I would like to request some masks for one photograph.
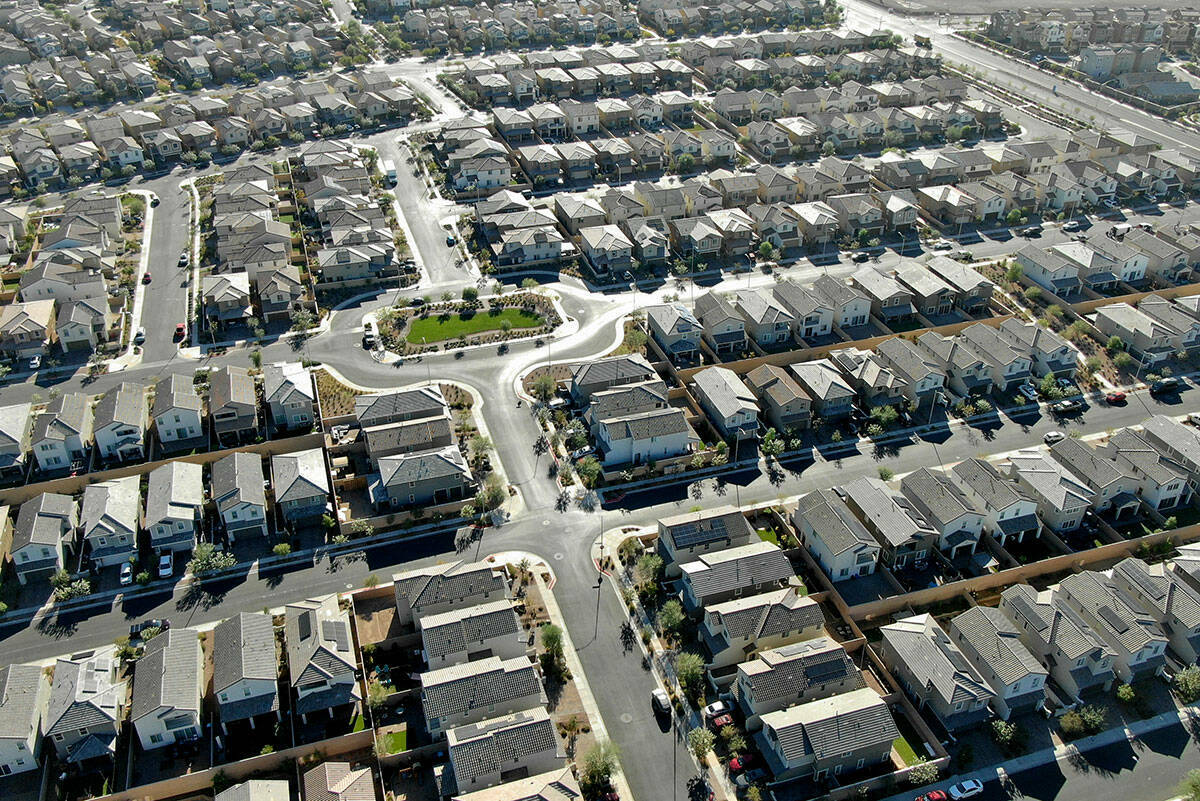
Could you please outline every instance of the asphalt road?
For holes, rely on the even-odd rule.
[[[174,338],[175,325],[187,321],[187,301],[191,267],[179,267],[178,256],[188,247],[191,210],[189,196],[178,187],[179,178],[169,176],[137,187],[157,192],[161,203],[154,211],[149,242],[150,253],[147,267],[153,279],[146,287],[140,326],[146,329],[146,342],[143,349],[144,360],[150,362],[172,358],[177,353],[178,345]]]

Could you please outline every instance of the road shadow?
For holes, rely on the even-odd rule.
[[[1196,732],[1189,732],[1182,723],[1177,722],[1149,732],[1139,737],[1138,744],[1155,752],[1178,759],[1182,756],[1187,747],[1189,738],[1193,736]]]
[[[1019,797],[1052,801],[1056,799],[1068,780],[1057,762],[1037,767],[1011,776],[1007,787],[1013,795]]]

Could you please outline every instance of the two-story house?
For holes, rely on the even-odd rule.
[[[333,594],[319,598],[288,604],[285,609],[285,635],[290,684],[295,694],[293,709],[306,723],[310,714],[327,710],[331,717],[339,707],[356,704],[361,698],[358,679],[357,648],[354,643],[348,613],[340,607],[338,595]]]
[[[138,659],[134,673],[130,707],[130,719],[142,748],[147,751],[199,739],[202,735],[201,706],[205,689],[203,655],[198,631],[190,628],[172,628],[162,632],[145,644],[143,655]]]
[[[1007,720],[1013,712],[1041,706],[1045,699],[1044,687],[1049,673],[1021,641],[1019,629],[1003,612],[996,608],[979,606],[971,608],[951,620],[949,626],[950,637],[977,672],[995,692],[991,704],[1001,718]]]
[[[277,641],[271,616],[265,613],[243,612],[218,623],[212,634],[213,687],[222,731],[228,735],[232,724],[245,720],[250,730],[256,728],[256,718],[271,715],[278,720],[280,714]]]

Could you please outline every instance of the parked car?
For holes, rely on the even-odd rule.
[[[731,708],[729,704],[723,701],[717,701],[705,706],[702,710],[702,716],[706,720],[731,712]]]
[[[144,343],[146,338],[146,332],[144,327],[139,327],[136,332],[134,336],[134,343],[139,345]]]
[[[1020,231],[1020,235],[1024,237],[1033,237],[1038,236],[1041,232],[1041,226],[1030,226],[1025,228]]]
[[[570,454],[572,461],[577,461],[592,455],[595,453],[595,449],[590,446],[585,446],[587,447],[580,448],[574,451]]]
[[[1200,426],[1200,413],[1194,412],[1188,414],[1185,421],[1186,423],[1197,426]]]
[[[1118,202],[1111,198],[1106,198],[1102,200],[1102,205],[1109,209],[1114,209],[1118,208]]]
[[[178,261],[179,266],[183,267],[188,265],[190,260],[189,255],[186,251],[180,254]]]
[[[173,574],[173,556],[169,552],[160,556],[158,564],[158,578],[170,578]]]
[[[1107,394],[1106,393],[1105,400],[1109,405],[1120,405],[1126,403],[1126,393],[1119,391],[1115,391]]]
[[[147,271],[142,278],[142,284],[150,284],[152,280],[152,276],[150,271]]]
[[[1078,386],[1072,380],[1065,378],[1057,378],[1056,383],[1057,387],[1066,395],[1074,395],[1079,394]]]
[[[130,628],[130,636],[131,640],[137,639],[140,640],[140,635],[144,630],[154,628],[163,631],[170,630],[170,621],[166,619],[148,619],[134,624]]]
[[[756,757],[751,753],[743,753],[731,758],[728,764],[730,770],[736,772],[745,770],[756,762]]]
[[[954,245],[952,241],[945,239],[940,239],[932,243],[931,249],[935,251],[945,251],[953,249]]]
[[[949,796],[954,801],[960,801],[964,799],[973,797],[982,793],[984,788],[981,781],[974,779],[970,779],[951,786],[948,790]]]
[[[456,243],[456,240],[454,236],[446,236],[446,243],[448,247],[454,247]]]
[[[1031,383],[1024,383],[1019,386],[1018,389],[1019,394],[1031,401],[1036,401],[1038,398],[1038,391],[1036,386]]]
[[[652,705],[656,712],[660,712],[664,714],[671,714],[671,705],[668,694],[661,688],[656,687],[651,693]]]
[[[871,257],[869,252],[860,250],[851,254],[851,260],[855,263],[862,263],[868,261]]]
[[[119,582],[121,586],[127,586],[133,583],[132,564],[126,561],[121,567],[119,577]]]
[[[734,782],[737,787],[741,788],[745,788],[764,781],[768,779],[769,775],[765,769],[761,768],[755,768],[748,771],[741,773],[735,777]]]
[[[1069,220],[1062,225],[1062,230],[1066,232],[1071,232],[1078,231],[1081,227],[1079,220]]]
[[[181,322],[176,324],[174,335],[176,339],[182,340],[186,335],[186,324]]]
[[[41,355],[34,355],[29,358],[28,364],[29,370],[33,371],[39,369],[41,365]]]
[[[933,790],[929,792],[919,796],[913,801],[947,801],[948,797],[945,791],[939,790]]]
[[[1044,444],[1051,445],[1060,442],[1066,438],[1066,434],[1061,431],[1053,430],[1046,433],[1043,438]]]
[[[156,195],[151,195],[150,205],[152,208],[157,207],[160,203],[160,198]]]
[[[1156,395],[1171,394],[1179,392],[1180,388],[1180,383],[1178,379],[1174,377],[1167,377],[1154,382],[1150,387],[1150,395]]]
[[[716,717],[711,720],[709,725],[715,730],[719,730],[725,727],[733,724],[733,716],[727,713]]]
[[[1061,415],[1072,414],[1082,411],[1084,407],[1083,402],[1072,399],[1064,399],[1051,404],[1050,408],[1053,413]]]

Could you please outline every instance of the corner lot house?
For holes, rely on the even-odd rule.
[[[145,645],[145,653],[137,662],[134,675],[130,717],[143,749],[150,750],[201,737],[201,703],[203,679],[202,651],[198,631],[186,628],[173,629],[158,634]]]
[[[399,623],[408,626],[421,617],[508,598],[508,583],[503,570],[492,563],[459,561],[408,570],[392,576]]]
[[[272,423],[279,429],[304,429],[314,422],[314,409],[315,391],[310,371],[299,362],[282,362],[265,366],[263,370],[263,394],[270,413]]]
[[[817,779],[863,768],[889,760],[893,741],[900,735],[886,703],[873,689],[863,688],[762,715],[763,730],[755,737],[772,772],[777,780],[809,775]]]
[[[692,561],[702,555],[750,544],[757,539],[757,535],[740,510],[730,504],[711,509],[685,513],[658,519],[657,551],[664,561],[667,577],[679,576],[679,564]]]

